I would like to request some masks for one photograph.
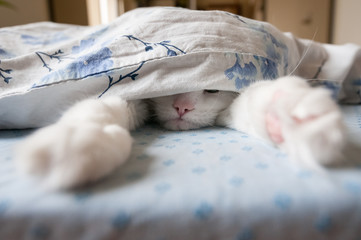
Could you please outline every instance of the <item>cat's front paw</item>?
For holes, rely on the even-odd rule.
[[[319,88],[312,88],[300,83],[300,85],[294,84],[287,85],[287,88],[283,87],[279,88],[274,91],[272,99],[265,113],[265,119],[266,129],[270,139],[277,145],[288,153],[292,159],[302,164],[312,167],[317,167],[319,163],[323,165],[333,164],[341,159],[341,154],[345,139],[345,135],[341,112],[335,102],[331,99],[330,94],[327,90]],[[295,81],[304,81],[299,79],[295,79]],[[279,86],[284,86],[278,82]]]
[[[26,139],[16,148],[16,158],[19,169],[28,174],[38,177],[47,188],[54,189],[62,189],[75,187],[90,182],[95,181],[105,176],[127,160],[130,154],[132,141],[128,131],[117,125],[104,125],[92,123],[72,124],[66,124],[59,123],[40,129]]]

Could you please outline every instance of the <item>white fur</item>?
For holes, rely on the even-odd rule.
[[[273,142],[290,155],[290,158],[294,161],[309,167],[318,168],[319,163],[325,165],[334,163],[340,159],[340,155],[344,144],[345,136],[341,113],[336,103],[331,99],[329,91],[319,88],[312,88],[307,84],[305,80],[297,77],[283,77],[274,82],[266,81],[256,83],[250,87],[233,102],[228,111],[226,117],[221,114],[218,121],[222,124],[238,130],[243,131],[266,140],[272,143],[266,124],[266,114],[271,113],[275,114],[279,120],[284,141],[278,144]],[[281,95],[276,100],[274,99],[277,94]]]
[[[69,188],[81,185],[88,182],[95,181],[107,175],[127,160],[131,151],[132,139],[128,130],[136,127],[142,124],[146,115],[144,103],[139,102],[137,105],[130,104],[130,107],[127,102],[117,97],[112,97],[101,100],[87,100],[80,102],[69,109],[57,123],[41,129],[36,132],[25,140],[16,150],[19,169],[25,172],[40,177],[46,188],[55,189]],[[138,112],[141,116],[135,119]]]
[[[215,93],[204,91],[193,92],[151,99],[150,102],[155,115],[162,126],[172,130],[185,130],[218,124],[243,131],[273,143],[286,151],[295,162],[318,168],[318,164],[329,164],[337,161],[344,142],[344,135],[341,114],[337,106],[331,99],[328,92],[322,89],[314,89],[308,86],[305,80],[295,77],[285,77],[274,81],[265,81],[254,84],[248,88],[239,96],[234,93],[221,91]],[[116,97],[112,97],[99,100],[85,100],[71,107],[57,123],[39,130],[25,140],[19,147],[17,153],[19,168],[26,172],[39,177],[48,188],[69,188],[81,185],[88,182],[95,181],[107,175],[127,160],[130,154],[132,141],[128,131],[142,125],[149,115],[145,101],[128,102]],[[274,141],[276,133],[283,137],[281,142]],[[274,117],[271,123],[267,118],[270,114]],[[272,129],[272,123],[276,123],[277,128]]]
[[[227,108],[238,94],[222,91],[215,93],[209,93],[202,91],[195,91],[197,92],[192,92],[156,98],[151,99],[152,104],[157,120],[166,128],[172,130],[185,130],[194,129],[206,126],[210,126],[215,124],[216,119],[220,112]],[[176,100],[187,101],[194,106],[194,110],[187,113],[180,119],[173,105]]]

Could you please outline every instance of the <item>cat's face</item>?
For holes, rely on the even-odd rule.
[[[202,91],[198,91],[162,97],[153,98],[151,102],[155,113],[155,116],[162,126],[171,130],[185,130],[198,128],[213,125],[219,113],[226,109],[237,95],[236,93],[223,91],[209,90]]]

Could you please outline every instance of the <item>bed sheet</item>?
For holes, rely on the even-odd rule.
[[[351,143],[346,155],[348,160],[346,166],[330,169],[325,172],[317,172],[298,167],[289,162],[285,154],[257,139],[231,129],[219,128],[215,127],[181,132],[166,131],[155,125],[148,125],[134,132],[134,148],[130,160],[113,174],[102,181],[77,190],[65,192],[47,192],[40,188],[36,179],[23,178],[17,174],[11,151],[16,144],[33,130],[4,130],[0,132],[0,239],[152,239],[156,240],[179,239],[237,239],[241,240],[262,239],[361,239],[361,166],[360,162],[361,106],[344,106],[343,110],[348,128]]]

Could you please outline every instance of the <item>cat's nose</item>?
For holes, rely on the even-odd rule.
[[[174,109],[176,110],[179,116],[180,117],[181,117],[187,113],[193,110],[194,110],[194,105],[192,103],[188,102],[181,102],[175,101],[173,104]]]

